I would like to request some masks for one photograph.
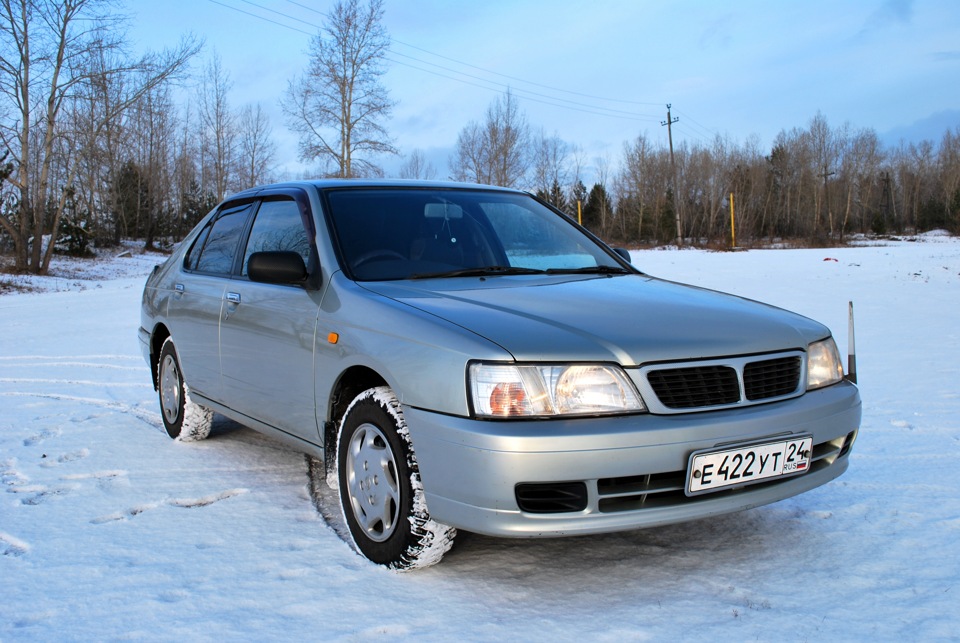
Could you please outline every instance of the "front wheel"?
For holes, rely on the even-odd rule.
[[[427,509],[417,463],[399,401],[388,387],[380,387],[366,390],[355,398],[347,410],[341,423],[337,444],[338,478],[341,509],[356,549],[373,562],[400,570],[424,567],[437,563],[452,546],[456,529],[433,521]]]
[[[167,338],[162,346],[158,362],[157,385],[164,427],[170,437],[182,441],[194,441],[206,438],[211,431],[213,419],[212,411],[195,403],[190,399],[187,386],[183,377],[176,349],[171,338]]]

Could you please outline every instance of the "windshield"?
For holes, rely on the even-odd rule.
[[[629,272],[606,249],[581,232],[570,220],[546,207],[528,195],[481,190],[409,188],[347,188],[326,191],[326,198],[338,247],[347,270],[356,279],[362,281],[568,272],[605,273]]]

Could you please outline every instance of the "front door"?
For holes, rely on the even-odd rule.
[[[220,323],[220,345],[222,384],[233,409],[312,443],[319,443],[314,394],[314,361],[317,318],[323,291],[308,290],[299,285],[279,285],[253,282],[246,278],[248,258],[255,252],[281,250],[298,252],[308,263],[310,255],[310,246],[297,203],[289,199],[264,200],[256,214],[244,254],[240,277],[231,281],[225,291]]]

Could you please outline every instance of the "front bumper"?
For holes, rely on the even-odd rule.
[[[847,381],[791,400],[730,410],[665,416],[650,415],[534,421],[483,421],[446,416],[410,407],[404,407],[430,513],[436,521],[469,531],[496,536],[533,537],[599,533],[681,522],[736,511],[774,502],[820,486],[844,473],[860,421],[861,405],[858,389]],[[689,498],[682,491],[689,455],[697,450],[799,434],[813,435],[815,461],[808,472],[801,475]],[[584,483],[586,491],[585,509],[541,514],[519,509],[515,488],[526,483],[570,483]]]

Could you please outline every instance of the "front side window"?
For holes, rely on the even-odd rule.
[[[241,236],[252,208],[253,204],[248,203],[224,209],[214,221],[193,268],[197,271],[228,275],[232,272],[234,260]]]
[[[309,265],[310,253],[310,243],[304,228],[297,204],[292,200],[277,200],[262,202],[255,218],[247,244],[242,267],[242,274],[246,276],[248,263],[251,255],[256,252],[273,251],[292,251],[298,253],[303,259],[305,265]]]

